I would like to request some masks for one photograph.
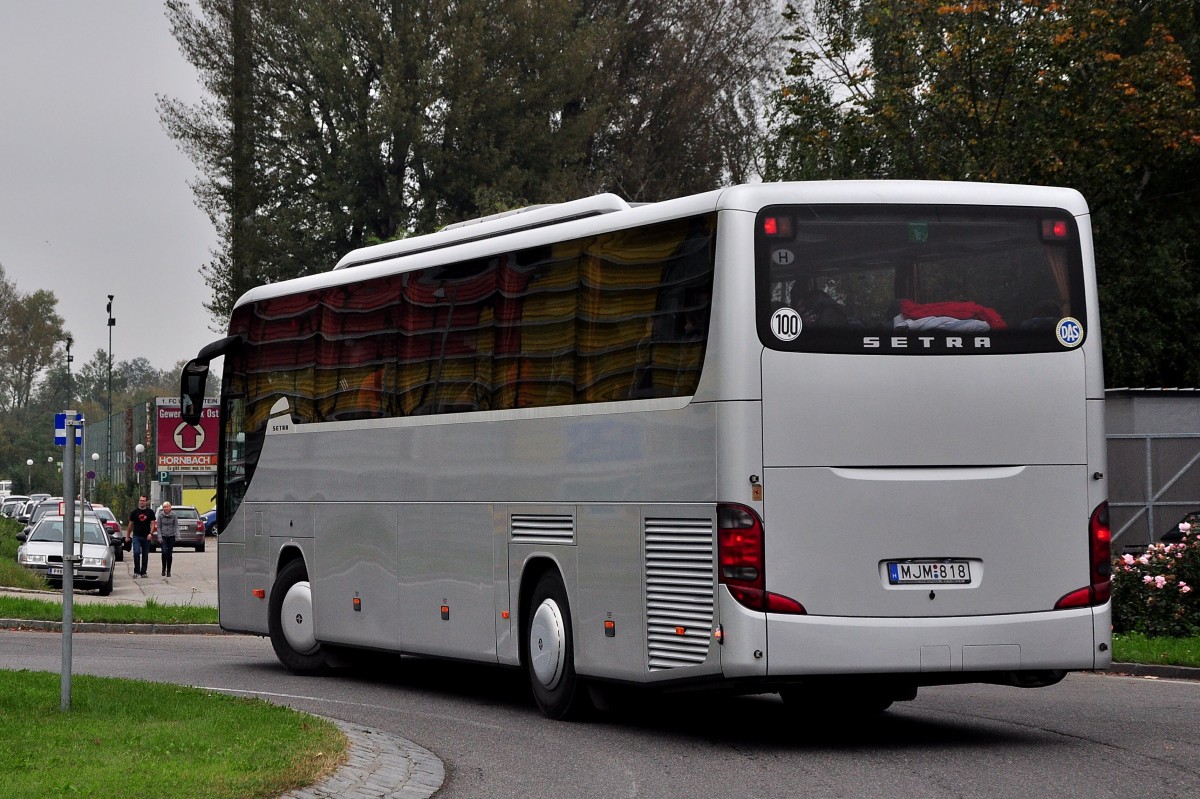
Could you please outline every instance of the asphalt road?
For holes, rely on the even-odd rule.
[[[87,634],[73,636],[74,672],[118,676],[155,674],[154,679],[252,695],[405,738],[433,752],[445,764],[446,778],[436,797],[606,797],[830,797],[883,796],[1004,798],[1157,796],[1194,798],[1200,794],[1200,682],[1078,673],[1052,688],[1032,690],[977,685],[924,689],[916,699],[868,721],[807,715],[785,706],[774,696],[731,698],[696,695],[644,699],[587,723],[549,722],[536,711],[520,672],[381,655],[375,669],[325,678],[296,678],[281,667],[265,638],[230,635]],[[120,563],[114,595],[76,594],[75,601],[216,603],[216,548],[211,540],[206,553],[177,552],[171,579],[132,580],[130,559]],[[61,635],[46,632],[0,631],[0,668],[58,671],[61,665]],[[149,571],[159,570],[155,554]]]
[[[985,686],[922,689],[918,699],[867,721],[812,716],[787,708],[774,696],[735,698],[684,696],[642,701],[588,723],[550,722],[539,715],[519,673],[461,664],[381,657],[376,671],[321,678],[298,678],[281,669],[265,639],[228,635],[87,634],[74,636],[74,672],[120,676],[151,674],[163,681],[243,693],[401,736],[433,752],[445,765],[447,779],[435,795],[441,799],[468,797],[746,797],[964,797],[984,799],[1050,797],[1200,796],[1200,682],[1078,674],[1051,688],[1031,690]],[[54,633],[1,631],[0,668],[57,670],[61,663],[60,636]]]

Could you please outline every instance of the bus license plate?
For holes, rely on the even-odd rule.
[[[887,563],[889,583],[893,585],[958,584],[970,584],[971,578],[969,561],[964,560],[940,560],[936,561],[903,561]]]
[[[63,570],[62,567],[48,567],[48,574],[51,576],[59,576],[63,574]]]

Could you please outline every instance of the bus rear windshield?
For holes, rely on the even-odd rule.
[[[767,207],[756,219],[757,322],[760,339],[768,348],[805,352],[906,355],[1027,353],[1071,350],[1084,342],[1087,324],[1080,237],[1074,217],[1062,209],[961,206],[830,205]]]

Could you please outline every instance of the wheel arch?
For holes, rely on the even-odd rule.
[[[271,582],[273,586],[281,570],[290,563],[297,560],[301,561],[306,575],[308,575],[307,562],[304,553],[298,545],[290,543],[284,545],[280,550],[276,559]]]

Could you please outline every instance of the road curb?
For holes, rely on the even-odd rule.
[[[229,634],[215,624],[159,624],[153,623],[145,624],[74,622],[71,631],[82,633],[127,633],[150,634]],[[0,619],[0,628],[14,630],[25,630],[61,632],[63,625],[61,621],[32,620],[24,619]]]
[[[1200,668],[1167,665],[1114,662],[1107,673],[1124,676],[1147,677],[1192,680],[1200,681]]]

